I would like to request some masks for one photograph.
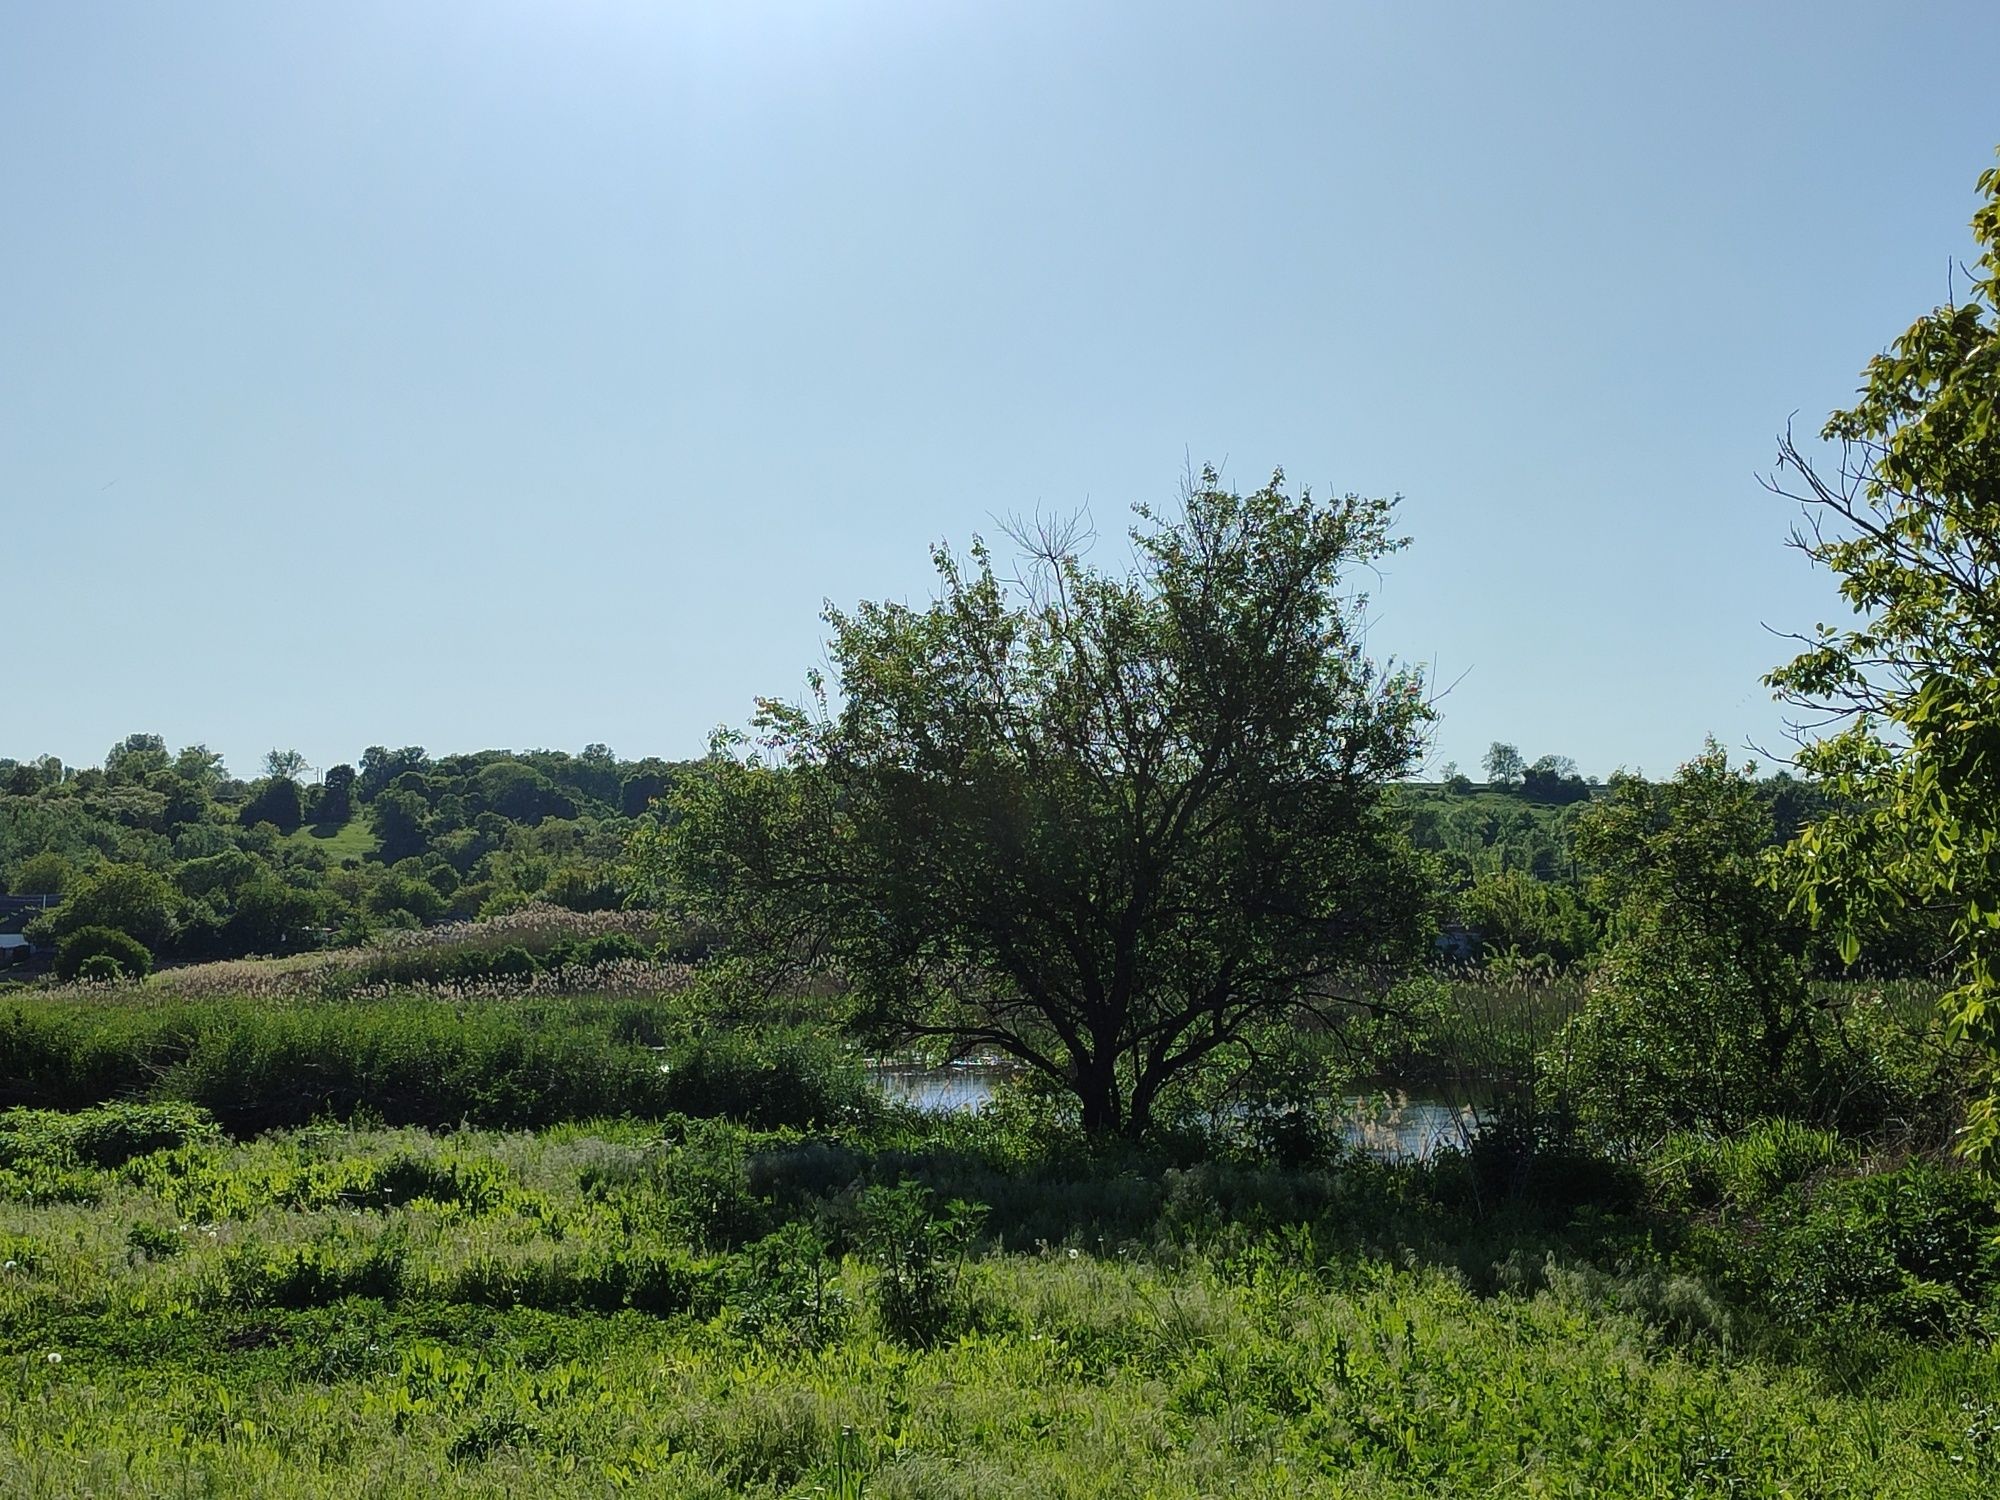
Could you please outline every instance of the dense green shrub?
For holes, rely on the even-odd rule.
[[[764,1235],[772,1226],[774,1204],[751,1184],[749,1169],[751,1142],[747,1131],[726,1121],[668,1116],[661,1138],[640,1162],[617,1172],[591,1171],[581,1180],[588,1195],[615,1208],[629,1227],[665,1229],[687,1245],[727,1250]]]
[[[492,1210],[505,1196],[505,1182],[491,1164],[462,1162],[400,1151],[358,1163],[346,1174],[307,1174],[285,1198],[294,1207],[334,1206],[386,1210],[417,1201],[460,1207],[474,1215]]]
[[[597,1251],[515,1259],[480,1257],[462,1268],[435,1290],[446,1300],[496,1308],[523,1307],[555,1312],[611,1313],[626,1309],[660,1317],[688,1314],[700,1317],[712,1316],[721,1302],[723,1275],[718,1263],[687,1255],[640,1248],[616,1253]]]
[[[164,1260],[178,1257],[186,1248],[186,1238],[181,1232],[141,1221],[132,1225],[127,1233],[127,1243],[132,1250],[151,1260]]]
[[[224,1258],[221,1297],[242,1306],[297,1309],[324,1306],[351,1296],[393,1300],[403,1287],[406,1254],[401,1236],[389,1232],[370,1239],[345,1230],[331,1232],[307,1245],[282,1249],[268,1247],[254,1238],[232,1248]]]
[[[1623,776],[1579,817],[1577,853],[1594,868],[1593,895],[1614,914],[1612,942],[1578,1013],[1543,1056],[1543,1078],[1597,1140],[1622,1150],[1648,1147],[1676,1128],[1728,1135],[1759,1119],[1783,1116],[1823,1121],[1827,1113],[1825,1016],[1810,990],[1804,952],[1808,933],[1765,879],[1773,816],[1748,777],[1713,742],[1668,783]]]
[[[1736,1136],[1720,1138],[1695,1132],[1680,1132],[1670,1136],[1645,1164],[1647,1182],[1657,1202],[1681,1210],[1727,1205],[1754,1209],[1786,1188],[1853,1161],[1855,1152],[1834,1133],[1780,1118],[1759,1123]]]
[[[117,1103],[59,1118],[71,1152],[78,1161],[94,1167],[111,1168],[156,1151],[175,1149],[196,1141],[212,1141],[218,1133],[212,1119],[201,1109],[178,1103]]]
[[[114,928],[157,951],[171,944],[177,934],[182,897],[160,873],[140,865],[107,863],[87,870],[66,887],[61,905],[34,918],[25,930],[38,941],[65,937],[82,929],[96,927]]]
[[[25,1106],[69,1110],[82,1109],[117,1097],[145,1094],[157,1080],[149,1064],[165,1061],[159,1017],[121,1008],[17,1002],[0,1007],[0,1106]]]
[[[875,1100],[857,1063],[821,1035],[800,1029],[769,1031],[707,1030],[671,1050],[666,1065],[664,1098],[669,1108],[694,1117],[723,1117],[765,1128],[833,1123],[865,1112]]]
[[[104,926],[87,926],[76,929],[60,940],[54,965],[55,974],[62,979],[89,979],[101,976],[83,972],[87,963],[94,958],[109,958],[117,967],[118,973],[100,977],[121,978],[141,978],[151,973],[154,958],[144,944],[121,930]]]
[[[492,980],[529,978],[541,971],[541,966],[527,949],[518,945],[510,945],[494,953],[487,962],[482,978]]]
[[[309,950],[322,944],[322,929],[330,907],[323,893],[298,889],[273,879],[260,879],[245,886],[236,893],[234,911],[222,926],[219,951],[272,954]],[[183,945],[188,939],[184,925]]]
[[[879,1272],[873,1288],[876,1313],[884,1332],[897,1341],[919,1348],[934,1344],[950,1333],[965,1311],[960,1293],[964,1261],[988,1210],[983,1206],[954,1200],[940,1213],[934,1212],[931,1192],[915,1181],[869,1187],[858,1202],[857,1225],[859,1243]]]
[[[183,1105],[120,1104],[74,1113],[21,1109],[0,1110],[0,1201],[38,1202],[91,1202],[100,1196],[102,1182],[97,1173],[136,1158],[215,1138],[215,1127],[201,1112]]]
[[[245,1000],[123,1008],[56,1003],[0,1009],[0,1103],[73,1109],[120,1097],[156,1097],[200,1103],[236,1133],[306,1123],[320,1114],[345,1118],[362,1108],[394,1123],[528,1125],[618,1113],[656,1117],[666,1112],[663,1077],[653,1053],[617,1042],[596,1025],[542,1026],[531,1008],[498,1002],[459,1009],[419,1001],[391,1000],[268,1006]]]
[[[850,1321],[848,1301],[836,1282],[838,1264],[825,1240],[810,1223],[794,1219],[746,1250],[732,1295],[738,1331],[761,1345],[802,1351],[819,1349],[842,1334]]]
[[[418,1002],[383,1002],[257,1012],[243,1006],[211,1014],[156,1086],[161,1094],[205,1104],[229,1129],[239,1132],[306,1123],[320,1114],[344,1119],[364,1108],[387,1122],[443,1126],[458,1123],[519,1127],[600,1115],[658,1115],[665,1109],[661,1075],[650,1053],[617,1045],[601,1033],[585,1028],[544,1029],[502,1009],[472,1008],[458,1011]]]
[[[93,1202],[101,1193],[100,1169],[119,1166],[134,1158],[215,1136],[214,1126],[198,1111],[183,1106],[122,1104],[77,1113],[16,1109],[0,1112],[0,1201],[33,1202]]]
[[[578,912],[614,911],[624,906],[627,893],[615,867],[597,862],[571,861],[558,868],[542,886],[538,899]]]
[[[588,968],[615,962],[644,961],[651,957],[645,945],[627,933],[608,933],[581,941],[565,940],[554,945],[541,955],[541,963],[545,969]]]
[[[246,828],[259,823],[270,823],[282,833],[289,833],[301,826],[304,819],[305,790],[290,776],[273,776],[258,784],[238,811],[238,821]]]
[[[533,979],[544,968],[534,954],[521,945],[513,944],[494,950],[471,948],[428,956],[419,964],[409,966],[401,977],[408,979],[418,978],[464,987]]]
[[[1914,1163],[1895,1172],[1836,1180],[1813,1192],[1796,1194],[1767,1208],[1765,1232],[1752,1238],[1731,1266],[1745,1295],[1765,1305],[1786,1327],[1808,1337],[1828,1337],[1859,1323],[1922,1337],[1957,1334],[1971,1327],[1976,1306],[1990,1298],[2000,1277],[2000,1212],[1992,1183],[1972,1172]]]
[[[1477,931],[1488,955],[1514,952],[1527,959],[1543,959],[1556,968],[1565,968],[1595,952],[1601,933],[1600,919],[1588,909],[1574,887],[1535,878],[1522,870],[1483,873],[1470,889],[1457,896],[1458,915],[1467,926]]]
[[[1922,1150],[1943,1147],[1962,1122],[1972,1076],[1967,1047],[1950,1036],[1936,1002],[1942,986],[1934,981],[1886,985],[1826,984],[1817,1000],[1824,1043],[1818,1060],[1825,1120],[1849,1134],[1893,1134]]]
[[[1763,1117],[1817,1115],[1821,1093],[1822,1019],[1811,1012],[1803,969],[1778,965],[1778,972],[1757,972],[1730,946],[1693,935],[1653,930],[1622,938],[1592,981],[1584,1007],[1540,1059],[1544,1083],[1595,1137],[1616,1147],[1646,1147],[1678,1128],[1728,1135]]]

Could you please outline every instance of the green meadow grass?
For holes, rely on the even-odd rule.
[[[855,1179],[966,1165],[985,1137],[949,1126],[927,1162],[920,1123],[870,1134],[737,1131],[696,1121],[570,1123],[530,1132],[322,1125],[232,1141],[186,1105],[0,1115],[0,1495],[451,1495],[1086,1496],[1780,1495],[1990,1496],[2000,1484],[2000,1361],[1986,1342],[1882,1340],[1845,1372],[1752,1353],[1731,1313],[1696,1279],[1628,1273],[1504,1235],[1447,1249],[1448,1221],[1395,1215],[1408,1178],[1388,1170],[1299,1174],[1281,1194],[1273,1174],[1164,1167],[1121,1190],[1152,1207],[1044,1243],[990,1233],[951,1275],[951,1323],[917,1347],[885,1332]],[[826,1250],[762,1237],[810,1216]],[[1013,1185],[1022,1198],[1065,1192],[1054,1165]],[[1142,1170],[1129,1162],[1099,1181],[1112,1197]],[[1032,1216],[1017,1202],[994,1214],[1018,1226]]]
[[[308,824],[281,837],[289,844],[321,850],[334,865],[346,859],[364,859],[376,853],[381,844],[374,832],[370,815],[366,809],[357,808],[351,820],[335,829]]]
[[[1486,1151],[1394,1166],[1334,1151],[1281,1168],[1243,1141],[1168,1138],[1146,1148],[1088,1143],[1026,1090],[977,1118],[926,1119],[875,1098],[852,1055],[813,1031],[720,1028],[691,991],[643,991],[657,965],[608,993],[484,985],[357,986],[351,966],[300,988],[291,972],[235,964],[215,995],[146,986],[55,991],[0,999],[0,1107],[0,1496],[177,1495],[1340,1496],[1988,1496],[2000,1492],[2000,1255],[1991,1187],[1941,1165],[1796,1126],[1671,1140],[1641,1162]],[[1569,989],[1452,987],[1426,1044],[1467,1080],[1506,1075],[1575,1001]]]

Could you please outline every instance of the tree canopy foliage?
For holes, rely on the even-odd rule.
[[[1390,500],[1291,493],[1282,477],[1240,496],[1204,470],[1171,517],[1138,507],[1134,570],[1122,576],[1086,567],[1066,530],[1031,536],[1022,577],[1004,581],[983,543],[965,560],[934,550],[941,594],[927,609],[872,603],[827,614],[841,702],[832,709],[819,681],[808,706],[761,700],[755,722],[763,753],[739,759],[730,740],[673,796],[671,817],[636,856],[668,898],[720,924],[751,952],[786,951],[837,964],[853,983],[877,1034],[1001,1050],[1075,1094],[1090,1131],[1144,1131],[1162,1094],[1203,1062],[1252,1043],[1257,1026],[1311,1004],[1343,967],[1414,950],[1427,894],[1419,863],[1384,806],[1384,784],[1414,762],[1430,713],[1415,673],[1372,666],[1361,649],[1366,598],[1353,591],[1353,574],[1396,549]]]
[[[1584,1011],[1563,1043],[1589,1087],[1572,1090],[1580,1107],[1626,1131],[1694,1126],[1728,1132],[1760,1117],[1799,1113],[1820,1074],[1802,923],[1788,922],[1765,874],[1773,842],[1771,811],[1747,772],[1734,769],[1713,740],[1702,754],[1663,783],[1622,776],[1578,821],[1578,853],[1593,871],[1592,897],[1612,918],[1616,933]]]
[[[171,755],[160,735],[134,734],[113,745],[103,767],[67,767],[53,757],[0,760],[0,890],[49,899],[54,904],[0,916],[48,950],[78,928],[102,926],[133,938],[165,962],[307,949],[365,936],[371,929],[502,914],[535,900],[595,911],[624,903],[623,852],[633,820],[623,812],[631,784],[664,791],[679,768],[661,759],[622,762],[600,743],[577,754],[544,750],[432,756],[420,747],[366,752],[372,792],[362,797],[362,773],[352,764],[335,764],[316,785],[275,773],[247,783],[230,776],[220,757],[197,743]],[[297,752],[272,752],[266,768],[302,768]]]
[[[1482,761],[1489,783],[1496,786],[1507,786],[1519,781],[1525,768],[1525,763],[1517,746],[1496,741],[1491,744]]]
[[[1966,299],[1925,313],[1867,367],[1857,403],[1832,415],[1820,433],[1838,456],[1823,463],[1785,439],[1774,489],[1800,502],[1804,518],[1793,542],[1810,560],[1834,573],[1854,619],[1817,627],[1796,657],[1767,679],[1801,711],[1802,766],[1823,780],[1835,802],[1793,845],[1789,874],[1801,908],[1836,932],[1849,955],[1908,910],[1935,912],[1950,922],[1959,983],[1946,1001],[1953,1025],[1988,1058],[1988,1090],[1971,1114],[1963,1144],[1971,1154],[1991,1160],[2000,1152],[2000,418],[2000,169],[1988,169],[1978,181],[1984,199],[1971,224],[1979,248]]]

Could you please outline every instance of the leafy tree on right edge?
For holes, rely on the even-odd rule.
[[[1773,488],[1803,507],[1793,545],[1835,574],[1858,619],[1844,628],[1820,624],[1794,659],[1768,676],[1778,695],[1801,710],[1802,766],[1824,779],[1834,809],[1803,831],[1787,852],[1786,871],[1799,906],[1835,933],[1846,956],[1908,908],[1935,910],[1949,917],[1957,985],[1944,999],[1949,1021],[1983,1058],[1983,1088],[1969,1113],[1961,1144],[1967,1154],[1991,1167],[2000,1156],[2000,993],[1995,961],[2000,958],[2000,420],[2000,168],[1978,178],[1984,201],[1971,222],[1980,250],[1966,301],[1925,314],[1867,368],[1857,404],[1832,415],[1820,435],[1840,448],[1837,463],[1818,467],[1786,436]]]

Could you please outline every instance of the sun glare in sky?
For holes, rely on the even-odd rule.
[[[134,729],[217,744],[244,767],[275,742],[330,764],[373,744],[582,746],[683,757],[823,659],[822,603],[928,595],[930,543],[965,544],[1012,514],[1087,511],[1114,566],[1130,504],[1169,502],[1190,462],[1252,487],[1278,466],[1315,488],[1400,495],[1412,547],[1383,571],[1370,647],[1452,682],[1431,763],[1473,765],[1490,741],[1658,773],[1701,747],[1781,741],[1762,677],[1785,653],[1774,636],[1839,610],[1830,584],[1782,547],[1791,515],[1758,486],[1787,423],[1807,432],[1852,393],[1862,363],[1947,292],[1981,171],[2000,136],[1988,65],[2000,32],[1992,7],[1671,6],[461,5],[16,7],[0,25],[0,128],[11,143],[0,273],[15,290],[0,368],[0,498],[19,557],[6,591],[12,618],[45,622],[63,645],[15,654],[4,753],[91,762]]]

